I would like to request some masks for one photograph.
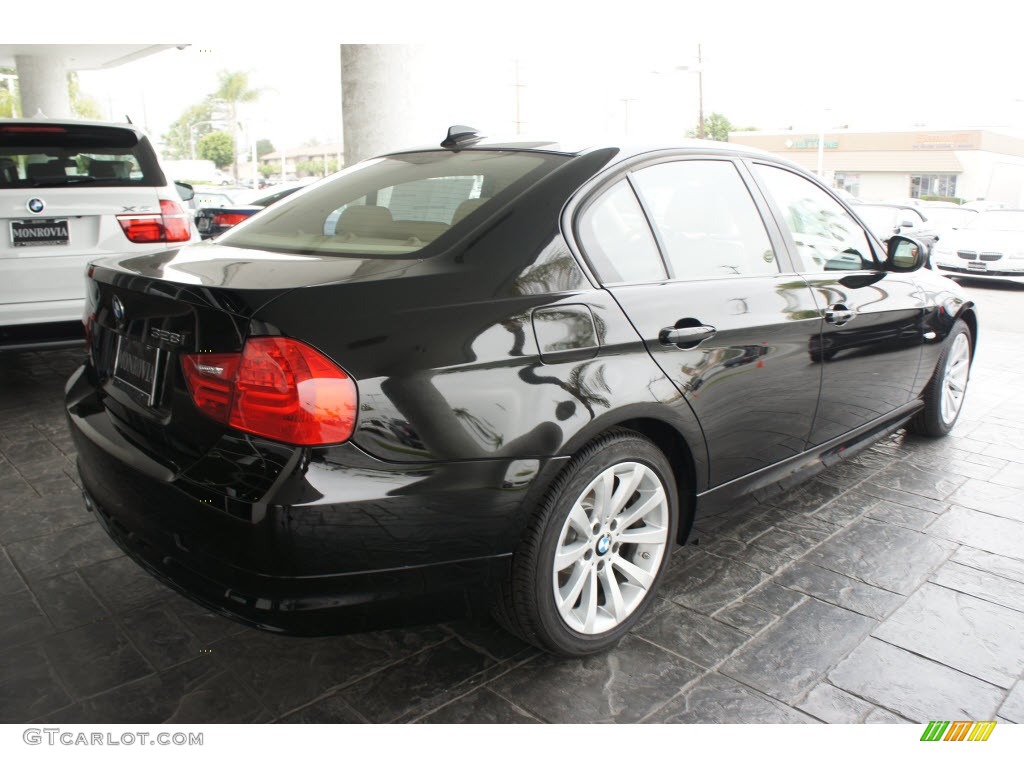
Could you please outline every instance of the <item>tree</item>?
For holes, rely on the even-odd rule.
[[[0,117],[20,117],[20,98],[15,84],[16,80],[3,77],[0,81]],[[16,74],[14,69],[6,68],[0,68],[0,76],[12,76]]]
[[[730,122],[727,117],[720,113],[714,112],[705,116],[704,123],[704,134],[706,139],[727,142],[729,133],[733,131],[744,130],[756,130],[756,128],[750,127],[741,129]],[[692,138],[699,136],[699,125],[692,130],[687,131],[687,137]]]
[[[272,142],[268,139],[259,139],[256,143],[256,151],[257,159],[275,151],[275,148]]]
[[[262,89],[251,87],[248,80],[248,74],[244,72],[232,72],[224,70],[218,74],[220,81],[217,89],[209,97],[211,101],[218,101],[224,104],[234,140],[233,145],[237,145],[238,119],[238,104],[255,102],[259,97]],[[237,157],[234,157],[234,177],[238,179],[238,172]]]
[[[170,124],[167,132],[161,137],[164,145],[164,155],[169,159],[191,159],[193,155],[193,141],[198,141],[204,136],[214,131],[216,127],[210,123],[214,121],[214,106],[207,101],[188,107],[177,120]]]
[[[216,131],[204,136],[197,144],[197,155],[202,159],[211,160],[219,169],[236,161],[233,138],[227,131]]]

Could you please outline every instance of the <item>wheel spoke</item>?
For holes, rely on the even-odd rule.
[[[628,528],[639,520],[645,518],[652,510],[665,501],[665,496],[663,488],[659,486],[648,498],[631,510],[626,510],[618,519],[618,528],[620,531]]]
[[[586,580],[584,589],[582,594],[581,607],[585,609],[585,613],[583,622],[584,628],[584,632],[589,634],[594,632],[594,623],[597,616],[598,585],[597,570],[590,567]]]
[[[625,604],[621,590],[613,572],[610,568],[605,568],[599,573],[606,598],[606,609],[610,610],[617,624],[626,618],[627,612]]]
[[[584,539],[572,543],[572,544],[560,546],[556,553],[554,563],[554,568],[555,572],[560,572],[564,570],[574,563],[582,559],[585,553],[591,546],[590,540]]]
[[[609,513],[607,520],[619,514],[635,492],[645,474],[644,466],[637,464],[629,474],[624,477],[620,477],[620,483],[611,500]]]
[[[646,590],[653,581],[652,575],[643,569],[631,562],[619,556],[617,556],[611,560],[611,565],[622,573],[633,583],[638,585]]]
[[[662,527],[650,525],[645,525],[644,527],[636,529],[623,530],[617,537],[618,542],[625,544],[665,544],[666,529]]]
[[[571,575],[568,583],[560,590],[559,594],[561,601],[561,607],[563,611],[569,611],[574,607],[575,603],[587,581],[592,570],[588,565],[579,564],[574,570]]]
[[[612,491],[615,477],[613,469],[610,469],[601,474],[593,486],[595,519],[603,523],[610,519],[611,511]]]
[[[572,508],[569,517],[569,523],[583,539],[591,537],[591,522],[585,510],[578,501]]]

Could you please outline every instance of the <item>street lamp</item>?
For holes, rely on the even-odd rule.
[[[679,65],[671,67],[669,71],[683,71],[695,73],[698,79],[698,139],[705,139],[704,111],[703,110],[703,88],[702,77],[703,71],[701,45],[697,45],[697,60],[696,65]],[[655,69],[654,74],[661,74],[661,71]]]

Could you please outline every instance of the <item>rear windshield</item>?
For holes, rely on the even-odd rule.
[[[8,123],[0,125],[0,188],[51,188],[78,185],[113,186],[162,186],[166,183],[152,148],[146,138],[140,138],[131,130],[107,126]]]
[[[426,256],[425,250],[438,250],[567,160],[569,156],[541,152],[482,150],[408,152],[359,164],[331,180],[289,197],[218,238],[221,243],[237,247],[310,254],[378,256],[385,257]]]

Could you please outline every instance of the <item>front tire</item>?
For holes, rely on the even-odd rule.
[[[498,611],[498,620],[514,633],[544,650],[563,656],[578,656],[600,652],[613,646],[634,626],[653,600],[671,554],[677,526],[678,496],[671,466],[658,448],[636,432],[616,431],[596,440],[574,457],[549,490],[530,523],[523,541],[512,560],[509,577],[503,586]]]
[[[963,406],[972,358],[972,339],[969,327],[959,318],[953,326],[937,363],[935,372],[925,391],[925,406],[910,423],[911,430],[919,434],[936,437],[947,435],[956,423]]]

